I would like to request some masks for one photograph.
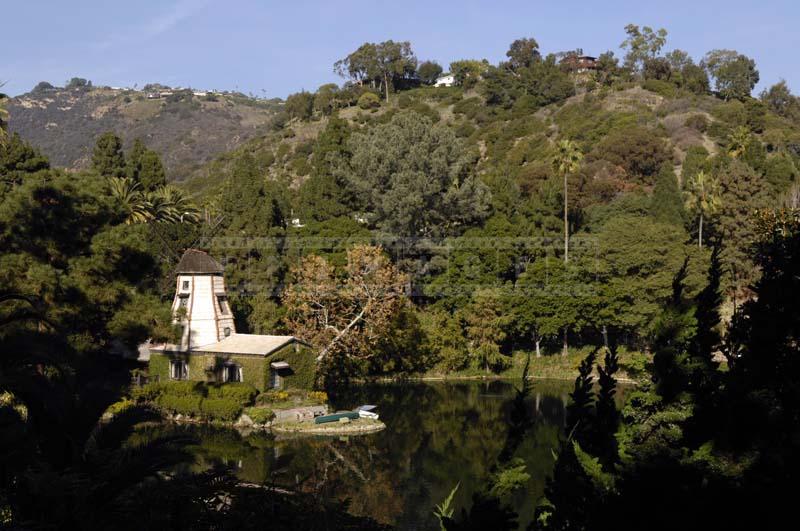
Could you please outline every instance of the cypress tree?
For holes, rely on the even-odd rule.
[[[666,223],[683,226],[685,219],[685,214],[682,197],[678,185],[677,178],[673,169],[669,164],[662,165],[658,174],[654,188],[650,206],[650,215],[659,221]]]
[[[720,338],[718,327],[720,320],[719,310],[722,300],[720,289],[722,270],[720,258],[720,246],[716,244],[712,251],[708,274],[708,284],[695,298],[696,307],[695,312],[695,318],[697,322],[697,331],[690,345],[689,351],[694,367],[693,373],[698,371],[716,370],[716,365],[713,361],[713,352],[719,346]],[[692,380],[697,384],[696,378],[700,377],[700,374],[694,374]]]
[[[593,379],[592,373],[597,351],[593,350],[581,363],[579,367],[579,374],[574,381],[574,388],[570,396],[571,401],[567,409],[567,430],[580,444],[585,444],[591,434],[592,420],[592,406],[595,398],[593,388]]]
[[[166,174],[160,158],[157,152],[150,150],[146,150],[141,156],[139,163],[140,168],[138,175],[138,179],[144,190],[152,191],[166,184]]]
[[[603,462],[607,464],[617,461],[617,448],[615,436],[619,422],[619,414],[616,407],[615,398],[617,381],[615,375],[618,370],[618,354],[616,342],[612,341],[606,349],[603,366],[598,365],[599,380],[599,389],[596,407],[596,430],[595,443],[599,452],[599,456]]]
[[[99,137],[95,146],[92,158],[92,166],[95,171],[104,176],[125,177],[127,168],[124,155],[122,149],[122,141],[112,132],[106,132]]]

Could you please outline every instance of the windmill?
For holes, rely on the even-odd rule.
[[[225,218],[224,214],[220,214],[215,217],[205,208],[201,225],[201,229],[198,235],[186,246],[182,246],[169,235],[164,233],[161,223],[149,223],[152,234],[161,242],[160,261],[164,264],[166,272],[162,277],[159,290],[162,295],[169,294],[170,299],[173,291],[173,282],[178,264],[183,254],[187,249],[201,247],[208,247],[211,240],[222,225]]]

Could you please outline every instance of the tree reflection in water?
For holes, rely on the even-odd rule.
[[[349,409],[364,403],[377,404],[387,428],[379,433],[338,438],[273,435],[261,432],[242,433],[233,430],[201,426],[188,428],[199,441],[192,449],[197,463],[185,466],[194,472],[222,465],[231,468],[242,482],[269,485],[288,490],[309,493],[320,499],[349,500],[349,511],[402,529],[439,527],[432,513],[435,503],[445,498],[456,483],[461,485],[454,501],[456,509],[470,506],[474,494],[484,488],[495,464],[517,458],[525,462],[530,478],[525,488],[513,494],[510,505],[519,513],[520,524],[524,525],[532,519],[535,502],[542,494],[546,477],[554,464],[551,449],[557,447],[564,422],[563,396],[569,388],[569,382],[538,381],[521,396],[512,383],[500,381],[447,383],[413,383],[363,386],[352,389],[334,404],[335,409]],[[148,430],[161,432],[178,429],[172,426],[159,426]],[[519,431],[508,428],[521,422]]]

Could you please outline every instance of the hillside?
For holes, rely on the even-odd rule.
[[[11,117],[9,129],[40,149],[54,165],[75,169],[88,168],[92,148],[98,136],[106,131],[115,131],[128,148],[135,138],[141,138],[149,148],[159,152],[171,179],[180,180],[221,153],[232,150],[249,139],[267,130],[280,106],[277,101],[256,100],[240,94],[217,94],[194,96],[191,91],[171,91],[172,96],[148,100],[146,91],[89,87],[70,88],[39,88],[10,100],[8,107]]]

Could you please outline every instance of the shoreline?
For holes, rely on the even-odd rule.
[[[423,375],[421,376],[384,376],[372,378],[363,378],[353,379],[353,383],[362,384],[400,383],[407,382],[436,382],[459,381],[496,380],[512,381],[521,379],[521,376],[493,375],[456,375],[452,376],[440,375]],[[537,376],[530,375],[525,379],[529,380],[571,382],[575,381],[573,377]],[[638,385],[638,381],[628,377],[616,378],[618,383],[628,385]]]
[[[323,424],[314,424],[313,421],[308,421],[296,423],[281,423],[273,425],[271,429],[274,433],[287,434],[330,435],[330,436],[351,435],[357,435],[375,433],[386,428],[386,426],[381,420],[365,419],[359,419],[346,423],[334,422]]]

